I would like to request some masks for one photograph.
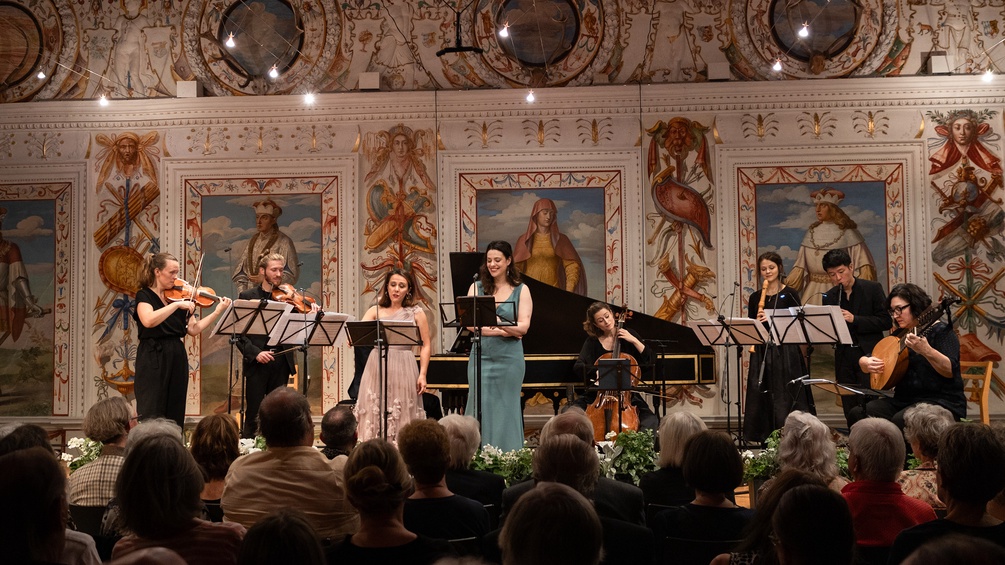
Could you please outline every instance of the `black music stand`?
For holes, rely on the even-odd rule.
[[[596,361],[597,383],[598,399],[603,392],[616,391],[619,401],[623,398],[623,392],[632,390],[631,373],[631,359],[626,358],[601,358]],[[620,406],[618,413],[618,434],[623,429],[623,410],[628,406]],[[631,405],[630,398],[627,405]]]
[[[773,336],[778,344],[806,345],[806,361],[807,377],[811,376],[812,355],[816,344],[852,344],[852,340],[848,327],[838,306],[803,305],[803,306],[765,311]],[[806,384],[804,379],[798,379],[799,387],[793,395],[793,407],[797,401],[802,388]]]
[[[300,393],[306,396],[309,389],[308,351],[310,346],[327,346],[340,345],[344,337],[343,329],[347,320],[352,317],[347,314],[320,311],[303,313],[290,310],[284,313],[270,335],[269,346],[290,346],[274,354],[282,354],[294,350],[300,350],[303,354],[303,374],[300,380]]]
[[[440,308],[443,327],[463,327],[470,328],[473,333],[471,337],[471,349],[475,355],[475,418],[481,423],[482,415],[481,332],[483,327],[500,326],[513,326],[517,325],[516,303],[510,301],[497,304],[493,296],[458,296],[453,303],[441,303]],[[510,318],[498,313],[498,305],[507,305],[512,313]],[[454,312],[454,318],[450,320],[446,312],[451,305]]]
[[[741,357],[743,348],[750,346],[763,345],[771,341],[771,336],[760,321],[750,318],[723,318],[716,320],[689,321],[688,323],[702,344],[708,346],[722,346],[726,348],[726,355],[728,359],[730,347],[737,347],[737,365],[736,384],[738,393],[736,402],[737,410],[737,441],[742,448],[746,444],[743,436],[742,391]],[[732,418],[731,409],[732,404],[729,391],[729,374],[725,378],[727,393],[727,434],[732,435],[731,422]],[[759,371],[763,372],[764,364],[762,355],[762,362]]]
[[[390,413],[388,409],[388,375],[387,368],[388,348],[393,345],[414,347],[422,344],[418,327],[414,321],[396,320],[378,320],[350,321],[345,324],[351,347],[376,347],[378,354],[378,379],[381,388],[382,410],[380,437],[386,440],[388,432],[388,417]]]
[[[231,346],[231,366],[228,378],[227,405],[228,415],[232,410],[230,394],[235,383],[233,361],[233,349],[241,338],[251,335],[267,336],[271,334],[282,315],[294,308],[290,304],[263,299],[258,300],[240,299],[232,301],[218,321],[211,335],[228,335]],[[246,387],[246,373],[242,370],[240,376],[242,386],[241,395],[241,404],[239,414],[239,427],[243,429],[245,413]]]

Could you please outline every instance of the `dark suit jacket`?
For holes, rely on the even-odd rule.
[[[835,354],[835,362],[840,382],[853,382],[857,381],[861,384],[868,384],[868,379],[858,368],[859,357],[870,355],[874,347],[884,336],[884,332],[891,328],[892,320],[885,307],[886,296],[880,283],[856,278],[852,290],[850,298],[845,298],[839,286],[834,286],[824,294],[823,301],[824,305],[837,305],[853,314],[855,318],[848,326],[853,339],[853,345],[838,345]],[[852,380],[852,374],[858,374],[857,378]],[[846,378],[841,378],[843,372]]]
[[[244,374],[249,377],[269,371],[278,370],[285,370],[287,375],[292,375],[296,370],[293,352],[289,351],[279,357],[271,363],[262,365],[256,361],[257,355],[264,350],[275,350],[267,346],[269,336],[247,335],[238,338],[237,346],[242,353]],[[270,298],[271,294],[264,291],[260,285],[240,293],[239,298],[247,300],[260,300],[264,298]]]
[[[505,481],[501,476],[489,472],[470,469],[464,470],[448,470],[446,474],[446,481],[448,489],[456,494],[475,500],[485,505],[490,504],[495,505],[497,512],[501,505],[503,492],[505,488]]]
[[[637,486],[602,477],[598,481],[594,494],[594,502],[596,510],[599,516],[620,520],[641,526],[645,526],[643,493]],[[502,501],[502,516],[499,523],[504,523],[506,514],[519,497],[534,487],[534,480],[528,480],[509,487],[503,492]]]

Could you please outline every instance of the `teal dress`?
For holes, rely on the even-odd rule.
[[[481,379],[483,388],[481,430],[482,445],[491,445],[506,452],[524,447],[523,420],[520,404],[521,389],[525,372],[525,364],[522,340],[517,338],[489,336],[481,339],[482,346],[481,359],[482,364]],[[476,418],[476,400],[478,392],[475,377],[476,354],[474,348],[469,358],[468,369],[469,393],[465,413]],[[519,309],[519,300],[523,284],[515,287],[507,300],[497,305],[497,314],[515,320]],[[483,295],[481,283],[476,282],[476,294]]]

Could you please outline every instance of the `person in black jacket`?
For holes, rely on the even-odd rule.
[[[267,344],[270,336],[262,335],[246,335],[239,338],[237,345],[242,353],[243,361],[242,368],[245,379],[246,409],[242,429],[242,438],[255,438],[259,407],[266,394],[279,387],[287,385],[289,378],[296,370],[293,353],[289,351],[278,355]],[[240,293],[239,298],[247,300],[270,299],[274,288],[281,284],[285,265],[285,258],[276,252],[262,257],[258,264],[258,273],[262,280],[261,284]]]
[[[855,268],[846,249],[834,249],[827,252],[822,259],[822,266],[835,286],[823,294],[823,305],[839,305],[853,341],[850,345],[838,344],[835,351],[835,376],[838,383],[866,387],[870,385],[869,375],[861,371],[858,362],[860,357],[871,355],[873,348],[884,336],[884,332],[892,327],[892,320],[885,307],[886,296],[880,283],[854,277]],[[842,396],[842,405],[849,429],[854,422],[851,416],[852,409],[857,406],[863,407],[868,398],[857,396]]]

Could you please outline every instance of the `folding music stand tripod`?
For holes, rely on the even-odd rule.
[[[807,379],[811,374],[811,360],[815,344],[852,344],[852,338],[838,306],[827,306],[805,305],[797,308],[770,310],[765,310],[773,336],[779,344],[807,345],[806,353]],[[793,396],[793,407],[802,388],[806,383],[806,379],[798,379],[800,387]]]
[[[382,410],[380,437],[386,440],[388,433],[388,374],[387,367],[389,347],[393,345],[412,347],[422,345],[418,327],[415,322],[402,320],[378,320],[350,321],[345,323],[351,347],[376,347],[378,354],[378,379],[381,388]]]
[[[309,389],[308,351],[310,346],[332,346],[344,339],[343,328],[351,316],[347,314],[323,311],[303,313],[296,312],[291,310],[283,314],[270,335],[269,346],[281,345],[291,346],[275,353],[278,355],[298,348],[303,353],[303,376],[300,380],[300,393],[306,396]]]
[[[742,378],[740,360],[743,348],[749,346],[763,345],[771,338],[762,323],[755,319],[747,318],[723,318],[716,320],[689,321],[688,323],[702,344],[708,346],[722,346],[726,348],[726,355],[728,360],[730,347],[737,347],[737,355],[736,388],[738,393],[736,402],[737,410],[737,441],[740,446],[744,448],[742,402]],[[731,423],[732,419],[731,410],[732,403],[729,398],[729,374],[725,378],[727,393],[727,434],[732,435]]]
[[[293,306],[285,303],[272,301],[265,299],[257,300],[239,299],[231,302],[227,309],[219,319],[211,335],[227,335],[232,348],[229,376],[228,399],[228,413],[232,411],[230,396],[234,384],[233,349],[241,339],[249,335],[267,336],[271,334],[277,323],[284,313],[292,310]],[[240,376],[242,385],[241,404],[239,414],[239,426],[243,429],[245,414],[246,386],[246,373],[242,370]]]
[[[483,327],[500,326],[516,326],[516,304],[511,301],[496,303],[493,296],[458,296],[453,303],[440,303],[442,325],[446,327],[466,327],[472,329],[471,348],[475,355],[475,406],[476,418],[480,423],[482,419],[482,365],[481,332]],[[498,305],[507,305],[512,314],[510,318],[498,313]],[[454,319],[448,319],[447,310],[451,306],[454,312]],[[469,395],[473,392],[469,390]]]

